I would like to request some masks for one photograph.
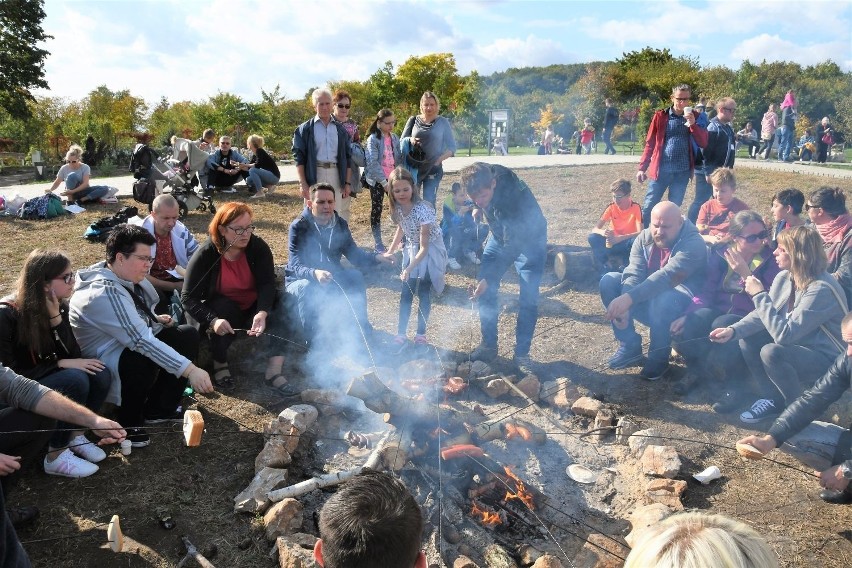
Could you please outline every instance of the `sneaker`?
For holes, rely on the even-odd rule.
[[[515,366],[522,375],[531,375],[535,373],[532,368],[533,362],[529,356],[521,356],[515,355],[513,362]]]
[[[136,448],[147,447],[151,443],[149,435],[140,428],[126,428],[127,435],[126,439],[131,440],[131,448]]]
[[[431,346],[425,335],[421,335],[417,334],[414,339],[414,343],[415,347],[421,350],[427,349]]]
[[[643,367],[640,372],[640,377],[650,381],[656,381],[662,378],[666,374],[669,369],[669,361],[655,362],[648,361]]]
[[[469,358],[473,361],[481,361],[487,363],[493,362],[497,357],[497,348],[488,346],[484,344],[479,344],[471,353]]]
[[[229,187],[225,188],[220,188],[219,191],[220,193],[231,194],[237,193],[237,190],[233,187]]]
[[[169,414],[155,414],[145,418],[143,423],[146,425],[153,425],[170,422],[183,422],[184,416],[184,411],[182,408]]]
[[[616,370],[637,365],[642,359],[642,351],[641,344],[637,344],[629,345],[624,342],[620,342],[619,347],[615,354],[608,360],[608,365],[610,369]]]
[[[464,253],[465,256],[471,263],[475,265],[479,265],[481,262],[474,251],[468,251]]]
[[[39,509],[35,506],[21,506],[8,508],[5,511],[10,522],[14,528],[18,529],[26,526],[34,522],[40,515]]]
[[[97,463],[106,458],[106,453],[94,443],[90,441],[83,435],[79,435],[69,442],[68,447],[74,454],[92,463]]]
[[[455,270],[459,270],[461,267],[460,263],[454,258],[450,257],[447,262],[447,267],[450,269]]]
[[[50,462],[46,456],[44,460],[44,470],[46,474],[51,475],[73,478],[81,478],[91,476],[99,470],[98,466],[74,455],[68,448],[61,452],[57,458]]]
[[[776,408],[775,401],[768,399],[760,399],[752,404],[750,409],[740,414],[740,419],[743,423],[752,424],[760,422],[769,419],[773,419],[781,414],[780,409]]]
[[[398,354],[405,350],[408,346],[408,341],[406,336],[402,335],[396,335],[391,341],[392,351],[394,354]]]

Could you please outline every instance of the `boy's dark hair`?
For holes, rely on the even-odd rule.
[[[631,194],[631,182],[627,179],[623,178],[619,178],[612,183],[610,187],[611,193],[618,193],[622,194],[627,195]]]
[[[824,212],[833,218],[837,217],[848,212],[846,205],[846,195],[843,189],[836,187],[831,187],[823,186],[810,193],[809,200],[812,207],[817,207],[822,208]]]
[[[454,195],[458,193],[461,189],[461,184],[458,182],[454,182],[451,187],[451,193]]]
[[[772,201],[776,201],[782,205],[791,207],[794,214],[799,215],[803,208],[805,201],[805,196],[800,190],[793,188],[788,188],[778,192],[773,196]]]
[[[327,190],[331,192],[336,195],[336,191],[334,187],[330,184],[320,182],[322,183],[317,183],[310,187],[310,193],[313,197],[317,191],[322,190]]]
[[[325,568],[386,568],[392,566],[413,567],[421,549],[423,520],[420,508],[404,484],[399,480],[383,472],[366,471],[345,484],[323,505],[319,519],[319,529],[322,542],[322,555]]]
[[[106,241],[106,261],[110,264],[114,263],[118,253],[128,256],[134,252],[137,244],[152,246],[156,244],[156,240],[154,236],[145,229],[139,226],[125,224],[121,224],[112,229],[109,236]]]
[[[491,184],[494,178],[493,172],[488,164],[481,162],[476,162],[460,170],[461,185],[467,194],[471,196],[478,194],[482,189]]]

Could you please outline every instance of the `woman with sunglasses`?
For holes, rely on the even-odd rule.
[[[388,179],[393,170],[401,164],[402,159],[398,136],[393,133],[396,121],[393,111],[385,107],[378,112],[376,118],[370,126],[369,135],[367,142],[365,176],[370,187],[371,203],[370,224],[375,244],[375,252],[384,253],[386,248],[382,241],[381,230],[381,218],[385,195],[389,184]]]
[[[729,409],[726,404],[737,398],[723,386],[726,378],[731,379],[741,376],[747,371],[737,343],[712,344],[707,336],[711,330],[730,325],[740,320],[755,308],[752,300],[745,290],[745,279],[753,275],[768,289],[780,270],[768,242],[769,235],[761,215],[748,209],[738,213],[731,219],[728,228],[730,239],[726,246],[716,247],[708,254],[708,265],[704,287],[693,300],[685,315],[671,323],[674,349],[686,359],[688,375],[674,387],[675,394],[685,394],[697,385],[708,385],[718,396],[713,407],[718,413]]]
[[[827,260],[819,233],[811,227],[799,226],[778,234],[778,245],[774,253],[781,271],[768,290],[758,278],[749,275],[745,280],[745,290],[752,299],[755,309],[739,321],[726,327],[718,327],[710,333],[710,340],[719,344],[737,340],[744,359],[758,390],[758,399],[739,416],[742,422],[752,424],[776,417],[822,375],[839,354],[845,350],[839,324],[847,311],[846,298],[835,278],[826,271]]]
[[[110,372],[101,360],[83,358],[69,321],[67,301],[74,291],[75,275],[68,257],[59,252],[36,249],[30,253],[18,278],[16,293],[0,300],[0,358],[5,366],[26,377],[34,380],[63,394],[94,412],[98,412],[106,398],[111,382]],[[105,452],[85,437],[82,429],[78,430],[71,423],[59,422],[55,433],[51,436],[44,466],[46,474],[73,478],[90,476],[99,470],[96,464],[106,458]]]
[[[333,95],[332,116],[333,120],[341,125],[348,135],[348,143],[353,143],[360,144],[360,136],[357,123],[350,118],[351,98],[348,92],[344,90],[337,90]],[[350,195],[356,194],[360,185],[360,171],[358,166],[354,162],[350,161]]]
[[[67,201],[82,204],[98,201],[109,194],[110,190],[109,186],[90,186],[91,168],[82,162],[83,149],[75,144],[70,147],[65,156],[66,163],[59,170],[51,187],[45,190],[45,193],[51,193],[64,182],[65,190],[60,195],[66,197]]]
[[[456,150],[456,146],[450,122],[446,118],[439,116],[440,104],[436,94],[427,90],[420,98],[420,115],[409,117],[402,134],[402,139],[409,138],[413,146],[419,146],[425,154],[424,165],[420,167],[417,182],[421,189],[422,198],[435,206],[438,187],[443,176],[442,162],[453,156]]]
[[[198,249],[188,264],[182,295],[182,299],[185,309],[209,335],[213,362],[213,383],[221,389],[232,389],[235,385],[228,363],[228,349],[237,336],[237,330],[247,330],[247,336],[259,339],[263,347],[267,346],[266,336],[275,302],[276,286],[272,251],[265,241],[254,234],[253,211],[249,205],[239,202],[230,202],[219,207],[208,227],[209,240]],[[287,396],[296,394],[281,373],[284,359],[282,355],[269,358],[265,375],[266,383]]]

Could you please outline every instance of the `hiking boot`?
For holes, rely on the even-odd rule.
[[[131,448],[137,448],[146,447],[151,444],[150,436],[140,428],[126,428],[127,435],[126,439],[131,440]]]
[[[513,362],[515,366],[518,370],[521,375],[531,375],[535,374],[533,368],[532,369],[533,362],[528,355],[524,356],[515,355]]]
[[[669,362],[667,361],[654,362],[648,361],[643,367],[640,372],[640,377],[650,381],[656,381],[662,378],[666,374],[669,369]]]
[[[471,352],[470,359],[473,361],[481,361],[487,363],[491,363],[497,356],[497,348],[488,346],[484,344],[481,344]]]
[[[740,414],[740,419],[743,423],[752,424],[760,422],[769,419],[773,419],[777,417],[781,414],[781,410],[776,405],[775,401],[770,399],[759,399],[753,403],[750,409]]]
[[[83,435],[79,435],[73,439],[68,444],[68,449],[78,456],[92,463],[97,463],[106,458],[106,453],[94,443],[90,441]]]
[[[91,476],[99,470],[99,466],[74,455],[69,449],[64,449],[53,461],[49,461],[46,456],[44,460],[44,470],[46,474],[51,475],[73,478],[81,478]]]
[[[641,343],[629,344],[625,342],[620,342],[616,353],[609,359],[607,363],[610,369],[616,370],[634,366],[641,362],[643,356],[642,352]]]
[[[35,506],[21,506],[17,507],[6,508],[6,512],[8,518],[13,527],[17,529],[28,525],[34,522],[40,515],[39,509]]]
[[[460,263],[454,258],[450,257],[447,262],[447,268],[454,270],[459,270],[461,267]]]

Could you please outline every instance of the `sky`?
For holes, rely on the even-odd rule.
[[[674,55],[697,57],[702,66],[723,65],[736,70],[746,58],[752,62],[783,60],[809,65],[831,59],[846,71],[852,71],[852,0],[708,0],[592,1],[452,0],[326,0],[318,3],[312,0],[45,0],[44,31],[54,37],[43,46],[50,52],[44,68],[50,89],[35,94],[80,99],[102,84],[114,91],[126,89],[154,104],[164,95],[170,101],[202,101],[222,90],[254,103],[277,86],[286,98],[301,98],[308,90],[332,80],[365,80],[388,60],[397,66],[413,55],[453,52],[460,75],[475,70],[483,76],[510,68],[611,60],[643,47],[669,48]]]

